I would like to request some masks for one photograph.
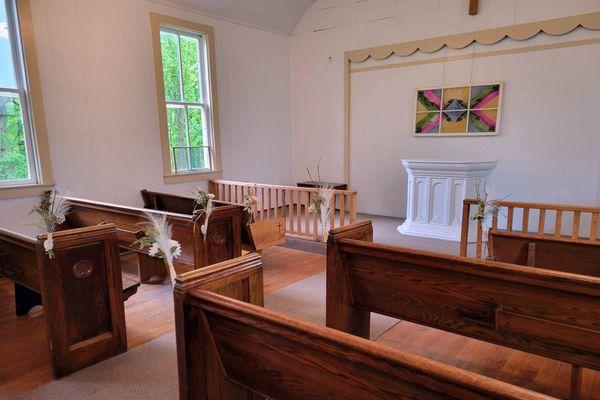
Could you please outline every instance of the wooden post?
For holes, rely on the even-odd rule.
[[[540,214],[538,226],[538,236],[542,236],[544,233],[545,227],[546,209],[540,209]]]
[[[463,206],[461,226],[461,231],[460,252],[460,256],[467,257],[468,236],[470,213],[470,204],[466,202],[463,202]]]
[[[582,386],[583,368],[577,365],[572,365],[571,379],[570,384],[570,395],[569,400],[579,400],[583,398],[581,395]]]
[[[558,210],[556,213],[555,232],[555,237],[559,237],[561,236],[562,222],[562,216],[563,214],[562,210]]]
[[[471,15],[473,16],[478,14],[478,10],[479,2],[478,0],[470,0],[469,7],[469,15]]]

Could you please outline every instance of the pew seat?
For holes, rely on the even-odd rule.
[[[549,400],[551,397],[431,360],[392,349],[339,331],[310,324],[262,308],[262,266],[258,254],[252,254],[198,271],[194,271],[177,277],[174,292],[180,399],[277,400],[309,400],[353,399],[357,400],[396,399],[432,400],[437,399],[480,399]]]

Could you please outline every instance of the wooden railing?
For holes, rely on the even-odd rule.
[[[256,218],[261,221],[273,218],[286,217],[287,236],[318,241],[322,236],[322,230],[316,214],[307,212],[311,201],[311,197],[317,193],[319,189],[301,187],[218,180],[210,181],[209,190],[215,194],[217,200],[241,204],[244,200],[244,195],[255,188],[258,199]],[[356,222],[356,191],[348,190],[332,190],[332,197],[330,204],[335,204],[335,211],[330,214],[328,229],[332,229]]]
[[[505,217],[506,221],[505,232],[518,232],[522,236],[538,237],[547,236],[557,238],[561,238],[583,243],[588,242],[596,243],[599,239],[599,232],[598,225],[600,217],[600,207],[518,202],[501,201],[497,203],[500,209],[492,215],[491,230],[498,230],[499,220],[499,215]],[[477,208],[479,202],[474,199],[466,199],[463,204],[460,255],[466,256],[469,236],[469,225],[471,218],[471,207]],[[476,236],[476,258],[482,258],[483,236],[482,222],[477,220]]]

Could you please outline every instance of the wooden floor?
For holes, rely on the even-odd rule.
[[[393,327],[382,335],[376,342],[401,350],[433,359],[560,398],[567,398],[570,373],[570,366],[556,361],[403,321]],[[13,285],[9,280],[0,279],[0,353],[2,357],[0,364],[0,400],[28,390],[52,380],[48,355],[43,317],[14,317]],[[142,285],[137,293],[126,302],[126,321],[129,348],[136,347],[174,330],[172,291],[170,284],[156,285]],[[265,292],[268,293],[312,275],[322,272],[325,268],[325,256],[278,247],[266,250],[263,254]],[[585,400],[600,400],[600,373],[585,369],[584,378]],[[124,264],[124,270],[134,272],[135,266],[132,258]]]

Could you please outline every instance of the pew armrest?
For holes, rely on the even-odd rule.
[[[255,252],[244,256],[239,257],[206,267],[191,271],[177,276],[175,282],[174,292],[184,294],[191,291],[202,290],[211,291],[229,297],[261,306],[264,304],[263,281],[263,273],[261,256]]]

